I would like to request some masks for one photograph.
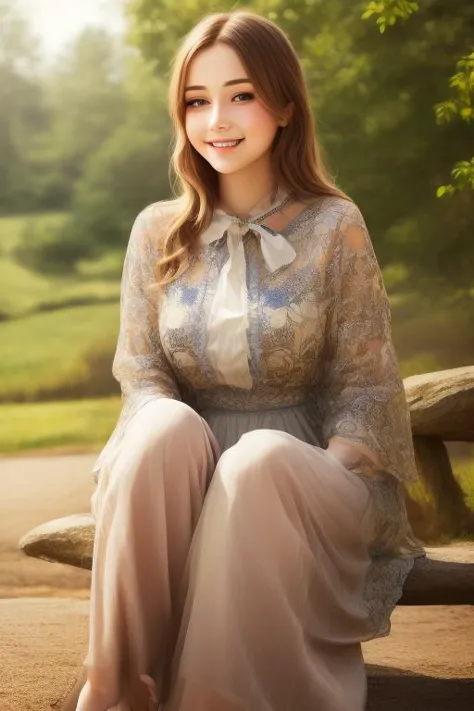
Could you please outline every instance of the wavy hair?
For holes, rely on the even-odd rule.
[[[176,215],[166,227],[160,256],[154,270],[158,287],[169,283],[187,268],[190,254],[194,251],[199,234],[209,226],[218,202],[218,176],[216,171],[194,148],[188,140],[185,128],[186,108],[184,90],[188,67],[197,53],[218,43],[223,43],[235,51],[246,69],[260,99],[279,120],[288,104],[294,104],[288,125],[277,129],[271,152],[271,170],[277,185],[281,185],[297,199],[302,201],[322,195],[334,195],[350,200],[332,181],[323,162],[316,132],[316,123],[311,109],[301,66],[292,44],[278,26],[261,15],[248,11],[233,11],[207,15],[184,37],[172,62],[168,98],[168,105],[174,131],[174,145],[170,165],[170,176],[173,171],[180,188],[174,199],[179,208]]]

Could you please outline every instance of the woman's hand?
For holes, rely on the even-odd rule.
[[[330,441],[327,449],[327,453],[335,458],[346,468],[350,470],[354,469],[361,468],[365,471],[376,471],[383,468],[374,452],[364,445],[360,443],[351,441],[339,436],[333,436]]]

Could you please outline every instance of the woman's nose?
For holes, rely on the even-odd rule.
[[[226,109],[224,105],[218,102],[215,102],[211,109],[210,116],[210,128],[215,129],[222,128],[228,126],[228,119]]]

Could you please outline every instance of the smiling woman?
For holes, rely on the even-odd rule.
[[[365,221],[358,207],[330,180],[321,158],[302,70],[291,43],[276,25],[255,13],[240,11],[208,15],[184,39],[173,62],[168,101],[175,131],[172,164],[182,191],[176,198],[148,205],[134,221],[124,263],[121,290],[121,320],[112,373],[121,384],[123,405],[118,421],[93,470],[97,486],[90,504],[96,523],[91,589],[91,624],[83,690],[63,711],[287,711],[364,711],[366,682],[361,642],[388,634],[391,615],[416,557],[426,555],[411,531],[404,506],[402,482],[417,480],[409,413],[391,336],[388,298]]]

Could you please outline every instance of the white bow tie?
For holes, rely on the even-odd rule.
[[[204,244],[209,245],[223,236],[227,229],[227,242],[231,261],[234,255],[236,246],[242,243],[242,237],[250,230],[260,236],[261,249],[264,260],[269,271],[273,272],[283,266],[290,264],[294,259],[296,255],[295,251],[283,235],[251,220],[243,220],[229,215],[222,210],[217,209],[214,218],[209,226],[200,236]]]
[[[206,246],[220,239],[227,230],[227,242],[229,258],[220,271],[207,322],[207,354],[217,374],[219,383],[247,389],[251,389],[253,383],[249,367],[250,354],[247,336],[248,312],[247,275],[243,236],[250,230],[259,237],[262,253],[267,269],[272,273],[283,266],[290,264],[296,258],[296,252],[284,236],[251,220],[242,220],[217,209],[211,224],[201,235],[202,241]],[[253,218],[258,220],[262,215]]]

